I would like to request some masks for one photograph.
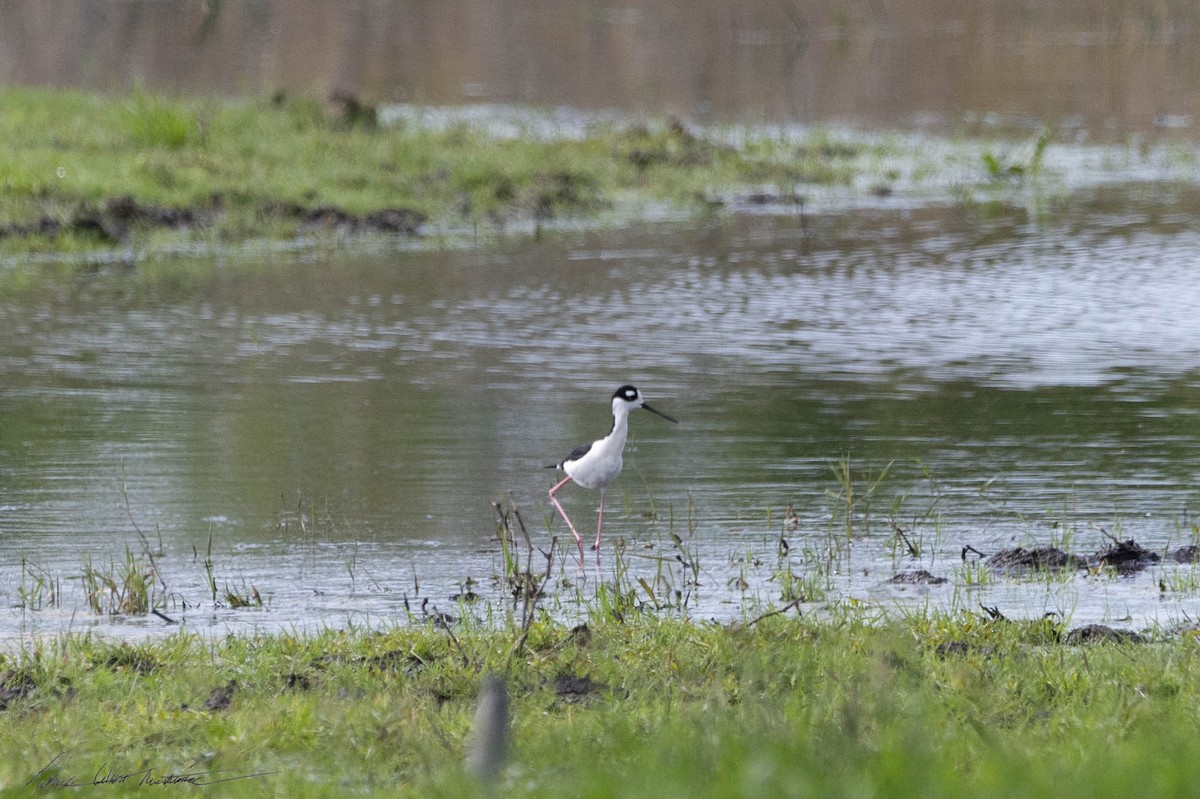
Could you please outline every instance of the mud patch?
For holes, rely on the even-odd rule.
[[[1109,546],[1090,555],[1080,555],[1065,552],[1055,547],[1041,547],[1030,549],[1019,547],[1003,550],[985,558],[984,563],[991,568],[1007,572],[1077,570],[1109,568],[1123,574],[1135,573],[1161,561],[1160,555],[1145,548],[1132,539],[1122,541],[1114,538]]]
[[[1032,549],[1018,547],[998,552],[984,559],[986,565],[997,570],[1014,572],[1044,570],[1062,570],[1066,569],[1077,570],[1087,568],[1087,562],[1084,558],[1067,553],[1055,547],[1040,547]]]
[[[1072,645],[1083,645],[1101,643],[1146,643],[1145,637],[1133,631],[1118,629],[1098,624],[1091,624],[1070,630],[1065,639],[1066,643]]]
[[[1161,560],[1161,556],[1144,548],[1133,540],[1129,539],[1124,541],[1115,541],[1106,549],[1095,554],[1090,560],[1097,566],[1106,566],[1123,573],[1139,571]]]
[[[554,689],[557,697],[574,701],[580,700],[603,690],[607,687],[605,684],[597,682],[588,677],[564,673],[560,673],[554,677]]]
[[[948,578],[940,577],[933,574],[923,569],[918,570],[902,572],[895,575],[887,581],[889,584],[908,585],[938,585],[948,583]]]
[[[569,639],[574,641],[580,648],[586,647],[590,644],[592,636],[592,631],[586,623],[582,623],[570,629]]]
[[[36,685],[31,675],[23,671],[8,670],[0,678],[0,711],[7,710],[12,703],[33,693],[36,689]]]
[[[421,225],[427,221],[426,215],[415,210],[403,208],[383,208],[359,216],[334,205],[321,205],[310,207],[288,202],[273,202],[264,206],[264,211],[289,219],[297,220],[306,227],[333,229],[345,233],[386,233],[416,236]]]
[[[1179,548],[1170,554],[1171,559],[1179,563],[1190,564],[1200,561],[1200,546],[1192,545],[1188,545]]]
[[[98,205],[86,204],[64,214],[42,216],[30,222],[0,226],[0,239],[42,237],[52,239],[67,235],[96,239],[106,244],[121,244],[127,242],[133,232],[156,229],[197,230],[212,226],[224,212],[224,201],[222,195],[214,195],[207,207],[195,208],[163,206],[138,202],[130,195],[108,198]],[[286,202],[268,202],[259,206],[260,213],[299,221],[304,227],[334,229],[343,233],[377,233],[416,236],[427,218],[423,213],[407,208],[383,208],[363,214],[354,214],[334,205],[305,206]]]
[[[234,694],[237,688],[237,683],[233,679],[224,685],[214,688],[207,699],[202,706],[204,710],[211,711],[219,711],[228,709],[231,705]]]
[[[197,210],[138,203],[133,197],[125,195],[107,199],[98,206],[84,205],[62,216],[43,216],[30,223],[0,226],[0,238],[18,238],[38,236],[50,238],[71,234],[96,238],[112,244],[123,243],[134,229],[167,227],[177,229],[189,229],[205,224],[205,214]]]

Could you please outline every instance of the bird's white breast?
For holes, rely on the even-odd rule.
[[[576,483],[585,488],[594,489],[606,488],[619,474],[623,465],[622,451],[625,445],[625,431],[619,428],[607,437],[594,442],[587,454],[577,461],[564,463],[564,470]]]

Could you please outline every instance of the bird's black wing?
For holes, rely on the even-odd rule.
[[[591,449],[593,443],[586,443],[577,447],[564,459],[558,463],[549,465],[544,468],[562,468],[565,462],[577,460],[585,456]]]

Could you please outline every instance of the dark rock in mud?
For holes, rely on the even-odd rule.
[[[579,699],[602,690],[606,687],[603,683],[597,682],[588,677],[561,673],[554,678],[555,693],[559,698],[574,699]]]
[[[231,706],[233,697],[237,687],[236,681],[230,680],[227,684],[214,688],[203,705],[203,709],[210,711],[226,710]]]
[[[1144,548],[1133,540],[1129,539],[1125,541],[1116,541],[1106,549],[1097,553],[1089,561],[1098,566],[1113,568],[1119,572],[1128,573],[1141,570],[1160,561],[1161,556]]]
[[[1200,546],[1192,545],[1186,545],[1176,550],[1170,554],[1171,559],[1184,564],[1191,564],[1200,561]]]
[[[591,642],[592,632],[587,624],[583,623],[572,628],[570,632],[570,638],[580,647],[586,647]]]
[[[935,585],[947,583],[948,579],[934,575],[926,570],[921,569],[919,570],[903,572],[898,573],[887,581],[891,584],[920,585]]]
[[[998,552],[988,557],[985,562],[989,567],[1001,570],[1017,571],[1024,570],[1043,570],[1084,569],[1088,566],[1086,559],[1063,551],[1055,547],[1040,547],[1032,549],[1017,547]]]
[[[36,689],[36,685],[31,675],[26,672],[10,670],[0,676],[0,711],[7,710],[11,703],[33,693]]]
[[[1064,642],[1073,645],[1081,645],[1099,643],[1146,643],[1145,637],[1133,631],[1117,629],[1098,624],[1090,624],[1069,631]]]

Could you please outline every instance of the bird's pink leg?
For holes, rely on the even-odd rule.
[[[595,544],[593,548],[598,556],[600,549],[601,531],[603,516],[605,490],[602,488],[600,491],[600,501],[598,515],[598,520]]]
[[[553,504],[568,526],[574,536],[578,546],[580,555],[580,560],[581,564],[583,560],[583,554],[582,539],[575,529],[571,521],[563,509],[556,497],[556,492],[573,479],[568,475],[549,490],[549,496]]]

